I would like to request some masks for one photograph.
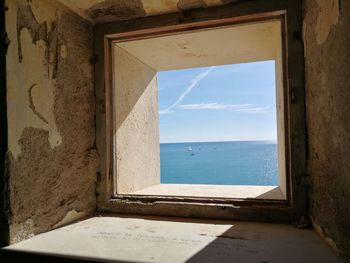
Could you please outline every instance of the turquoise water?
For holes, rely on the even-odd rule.
[[[161,183],[186,184],[205,184],[228,185],[278,185],[278,172],[277,149],[277,144],[263,141],[236,141],[234,142],[218,142],[184,143],[168,143],[160,145],[161,171]]]

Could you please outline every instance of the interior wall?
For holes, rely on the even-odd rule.
[[[336,251],[350,261],[350,203],[350,163],[349,159],[350,153],[350,55],[350,1],[328,0],[304,0],[304,33],[306,76],[306,89],[308,144],[309,152],[307,161],[309,178],[310,213],[316,229]]]
[[[73,220],[95,212],[95,185],[98,157],[95,148],[94,100],[93,77],[93,65],[88,62],[92,56],[93,42],[91,24],[60,4],[49,0],[6,0],[6,28],[10,42],[6,58],[7,62],[7,82],[8,140],[8,151],[6,160],[8,189],[7,194],[8,215],[10,227],[10,238],[12,243],[20,241],[38,233],[46,231]]]
[[[118,194],[124,194],[133,192],[149,186],[160,184],[160,157],[159,134],[158,93],[156,75],[157,71],[142,62],[118,46],[113,47],[114,57],[114,75],[115,77],[113,90],[115,98],[115,131],[113,132],[115,139],[115,168],[116,188]]]

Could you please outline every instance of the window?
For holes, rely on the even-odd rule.
[[[116,164],[115,179],[116,195],[150,195],[200,197],[235,198],[285,199],[285,181],[283,144],[284,120],[283,107],[282,58],[281,21],[276,19],[267,21],[213,28],[191,32],[184,32],[162,36],[132,40],[117,41],[113,44],[114,60],[114,80],[116,137],[115,135],[116,153],[115,160]],[[277,113],[280,130],[278,132],[280,151],[279,163],[281,167],[276,185],[249,185],[248,181],[242,185],[238,184],[224,186],[219,184],[213,185],[161,184],[159,138],[158,123],[159,117],[158,113],[170,113],[197,82],[203,78],[220,65],[245,62],[249,66],[254,61],[272,60],[270,66],[273,75],[274,87],[278,95],[280,109]],[[158,87],[157,74],[161,71],[195,67],[207,67],[195,77],[188,89],[179,97],[177,102],[166,109],[159,111],[158,106]],[[241,111],[257,110],[246,103],[243,103]],[[260,133],[264,132],[261,126]]]
[[[161,184],[166,184],[163,189],[172,187],[174,191],[173,195],[179,194],[174,189],[181,187],[182,193],[184,187],[178,184],[186,184],[187,192],[193,188],[204,187],[210,191],[210,185],[221,185],[221,191],[211,191],[209,195],[235,196],[229,193],[222,194],[233,189],[229,185],[254,186],[269,186],[267,187],[254,187],[263,191],[274,189],[279,185],[277,135],[275,68],[275,60],[237,64],[219,65],[208,67],[165,71],[157,73],[160,137],[160,158]],[[149,189],[148,193],[156,192]]]
[[[253,214],[268,222],[271,218],[278,221],[290,218],[295,208],[302,206],[302,189],[297,179],[304,171],[304,137],[300,136],[304,126],[304,119],[300,117],[304,110],[304,105],[302,99],[297,102],[298,97],[296,83],[302,83],[302,49],[291,40],[287,39],[285,11],[278,11],[228,18],[220,18],[208,20],[202,12],[197,14],[205,17],[196,21],[178,21],[178,15],[168,15],[159,19],[164,19],[164,24],[158,22],[158,18],[147,18],[134,22],[120,22],[109,27],[96,27],[97,53],[104,58],[96,67],[97,98],[102,101],[97,112],[97,146],[106,149],[105,156],[102,156],[100,189],[98,202],[101,210],[117,212],[168,215],[184,215],[199,216],[212,213],[212,217],[251,218]],[[275,87],[275,105],[278,170],[278,181],[272,185],[251,185],[236,183],[228,185],[212,184],[172,184],[162,183],[161,170],[159,120],[163,108],[158,105],[159,74],[176,70],[217,67],[249,64],[269,63],[273,66]],[[290,56],[287,41],[296,56]],[[289,72],[299,72],[293,78],[288,77]],[[290,24],[291,29],[298,27],[294,24]],[[106,98],[105,108],[103,102]]]

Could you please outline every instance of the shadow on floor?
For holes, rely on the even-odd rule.
[[[234,262],[245,263],[277,263],[281,262],[288,263],[298,263],[302,262],[315,263],[343,263],[320,238],[310,229],[296,229],[291,228],[287,229],[282,224],[280,229],[270,224],[266,224],[266,228],[259,230],[242,227],[233,226],[221,235],[214,237],[215,239],[185,262],[188,263],[207,263],[211,262],[230,263]]]
[[[98,262],[102,262],[125,263],[135,263],[137,262],[125,261],[118,261],[114,260],[112,261],[102,260],[93,259],[95,260],[80,258],[74,258],[70,256],[44,255],[43,254],[27,252],[17,251],[6,250],[0,249],[0,258],[2,263],[18,262],[33,263],[41,262],[56,263],[75,263]]]

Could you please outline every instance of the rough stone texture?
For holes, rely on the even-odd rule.
[[[306,84],[307,118],[309,157],[308,158],[308,172],[311,178],[309,195],[310,199],[310,212],[317,229],[322,233],[328,243],[340,254],[350,261],[350,203],[350,164],[349,160],[350,152],[350,123],[349,119],[350,103],[350,2],[346,0],[338,3],[338,0],[304,0],[304,36],[306,61]],[[337,17],[339,10],[333,10],[340,4],[340,10],[339,17]]]
[[[10,238],[12,243],[20,241],[38,233],[50,230],[61,222],[69,222],[68,217],[73,211],[81,217],[94,213],[96,205],[95,185],[98,157],[95,148],[93,68],[89,61],[92,54],[92,28],[90,24],[68,9],[52,1],[40,0],[33,1],[9,0],[7,4],[9,9],[6,19],[7,30],[11,41],[7,57],[8,95],[8,113],[10,136],[7,160],[9,190],[8,194],[9,200]],[[49,141],[53,139],[58,141],[53,144]]]
[[[116,1],[114,0],[106,0],[93,6],[85,11],[91,19],[97,23],[101,23],[105,22],[130,19],[145,16],[146,14],[141,0]]]
[[[102,23],[136,18],[177,12],[190,10],[191,9],[204,8],[237,3],[250,0],[164,0],[160,1],[154,0],[109,0],[56,0],[63,3],[80,15],[94,23]]]
[[[178,9],[181,10],[187,10],[199,8],[205,8],[207,7],[207,3],[203,0],[179,0],[177,4]]]

